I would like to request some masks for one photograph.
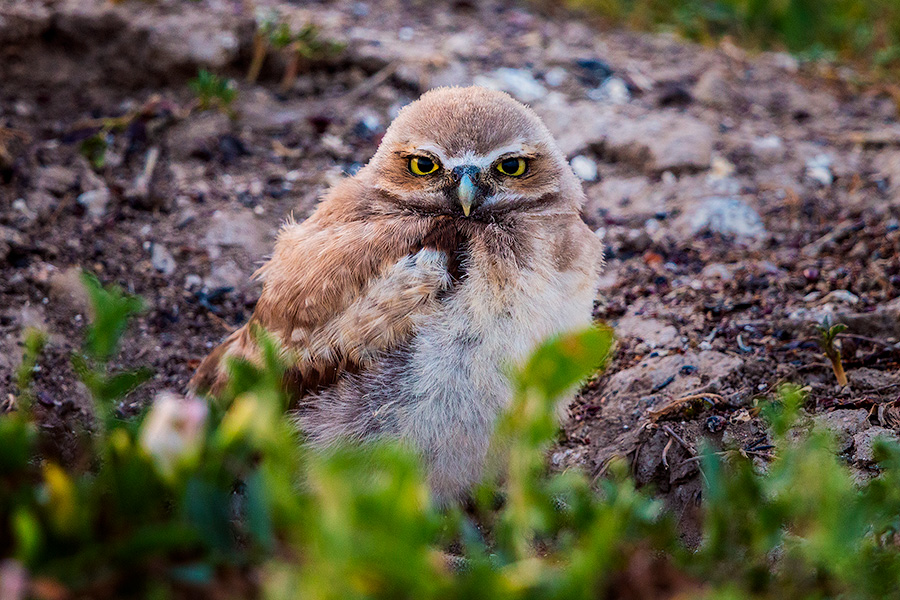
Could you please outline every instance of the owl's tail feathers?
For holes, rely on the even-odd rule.
[[[189,390],[194,393],[208,393],[216,396],[223,392],[228,381],[227,358],[231,357],[242,358],[252,360],[257,350],[247,324],[231,334],[203,360],[188,384]]]

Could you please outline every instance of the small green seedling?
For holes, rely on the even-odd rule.
[[[90,299],[92,322],[87,330],[83,352],[73,352],[71,359],[74,370],[90,392],[98,408],[108,418],[112,417],[114,403],[151,377],[154,372],[146,367],[125,371],[110,371],[108,364],[116,353],[129,320],[144,309],[144,303],[140,298],[126,294],[116,286],[103,286],[95,276],[84,273],[81,279]]]
[[[336,55],[344,49],[344,44],[323,39],[316,25],[310,23],[303,26],[300,31],[296,34],[288,48],[289,53],[287,65],[281,86],[283,92],[290,90],[294,85],[302,63]]]
[[[840,350],[835,344],[835,340],[838,334],[846,330],[847,326],[843,324],[839,324],[831,325],[830,320],[826,320],[822,325],[817,326],[817,329],[820,334],[819,343],[824,353],[831,363],[833,371],[840,386],[845,386],[849,383],[842,364]]]
[[[237,90],[233,81],[205,70],[200,70],[197,77],[189,82],[189,86],[196,93],[199,110],[220,110],[226,113],[231,113],[231,106],[237,95]]]
[[[257,28],[254,38],[252,59],[251,64],[246,77],[247,82],[254,83],[258,78],[266,56],[272,43],[272,38],[275,33],[278,22],[278,15],[274,12],[257,15]]]
[[[272,51],[279,52],[285,55],[286,64],[280,87],[283,93],[289,91],[294,84],[304,62],[325,58],[335,55],[343,50],[344,44],[322,39],[317,26],[313,24],[305,24],[296,34],[289,24],[275,13],[269,13],[257,18],[257,29],[254,40],[253,56],[246,80],[251,83],[257,80],[266,57]]]
[[[22,361],[16,372],[16,384],[19,391],[19,403],[24,409],[28,408],[33,400],[33,394],[32,386],[38,360],[47,342],[47,337],[45,333],[35,328],[27,328],[24,333],[24,349]]]
[[[93,168],[98,171],[104,168],[106,164],[106,155],[109,145],[106,128],[83,140],[80,145],[79,150],[82,155],[88,160]]]

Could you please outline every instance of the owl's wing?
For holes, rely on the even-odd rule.
[[[271,259],[256,274],[265,284],[251,321],[228,337],[201,364],[189,385],[192,390],[221,392],[228,378],[226,357],[235,357],[255,361],[259,358],[253,327],[259,324],[293,353],[293,363],[285,382],[288,393],[297,398],[335,382],[341,373],[359,371],[384,352],[402,345],[411,335],[415,317],[435,309],[441,293],[451,285],[451,272],[457,245],[455,230],[450,220],[389,216],[348,220],[334,217],[328,210],[320,210],[303,224],[289,223],[281,232]]]

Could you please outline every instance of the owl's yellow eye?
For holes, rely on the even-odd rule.
[[[518,157],[504,159],[495,166],[499,172],[505,175],[513,177],[518,177],[524,174],[527,168],[527,162],[524,158]]]
[[[438,170],[439,166],[435,161],[430,158],[422,156],[418,156],[416,157],[412,157],[409,162],[409,171],[415,175],[420,176],[428,175]]]

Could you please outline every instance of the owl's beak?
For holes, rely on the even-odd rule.
[[[456,184],[456,190],[458,199],[464,215],[468,218],[477,200],[480,193],[476,182],[480,174],[480,170],[477,166],[471,165],[462,165],[454,168],[451,172]]]
[[[470,175],[464,174],[460,180],[457,187],[457,193],[464,216],[469,217],[476,194],[476,187]]]

